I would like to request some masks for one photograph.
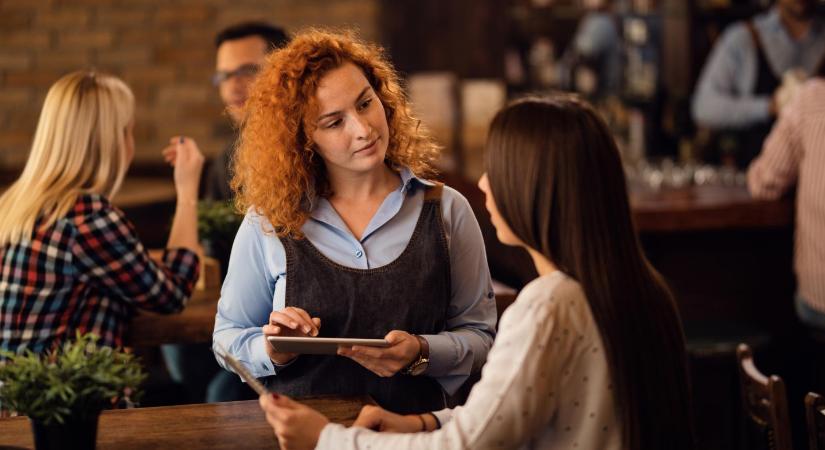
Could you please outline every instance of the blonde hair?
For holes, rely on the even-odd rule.
[[[88,71],[77,71],[61,77],[48,91],[39,120],[28,160],[20,176],[0,198],[0,245],[14,244],[31,236],[36,224],[41,228],[48,227],[67,214],[81,194],[95,193],[110,197],[117,192],[128,168],[126,151],[125,132],[134,115],[134,96],[124,81],[112,76]]]

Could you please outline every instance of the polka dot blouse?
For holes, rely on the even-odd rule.
[[[496,448],[561,449],[620,449],[621,437],[602,341],[581,287],[576,281],[558,271],[538,278],[525,286],[514,303],[502,316],[498,335],[482,372],[482,378],[474,387],[465,406],[435,412],[443,427],[435,432],[409,434],[379,433],[360,428],[348,428],[335,424],[324,427],[317,449],[492,449]]]

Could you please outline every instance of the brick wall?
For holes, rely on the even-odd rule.
[[[45,94],[49,86],[62,75],[73,70],[92,67],[121,76],[134,90],[137,102],[136,121],[137,164],[161,163],[160,150],[171,135],[182,133],[197,139],[203,152],[211,156],[221,150],[232,133],[215,89],[210,85],[209,78],[214,68],[213,35],[223,27],[242,20],[263,19],[280,25],[292,32],[311,25],[356,27],[366,39],[378,39],[379,0],[4,0],[0,0],[0,171],[16,171],[24,164]]]

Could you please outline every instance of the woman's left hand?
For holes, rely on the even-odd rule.
[[[263,395],[259,397],[259,404],[266,414],[266,419],[274,429],[281,449],[291,450],[315,449],[322,430],[330,422],[322,413],[282,395],[278,395],[276,399],[273,395]]]
[[[386,348],[363,346],[339,347],[338,354],[350,358],[381,377],[391,377],[417,359],[421,349],[421,344],[416,337],[406,332],[398,330],[392,330],[383,338],[391,344]]]

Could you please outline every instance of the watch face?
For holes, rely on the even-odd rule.
[[[428,360],[424,359],[416,362],[410,369],[410,375],[417,376],[423,374],[426,370],[428,366]]]

